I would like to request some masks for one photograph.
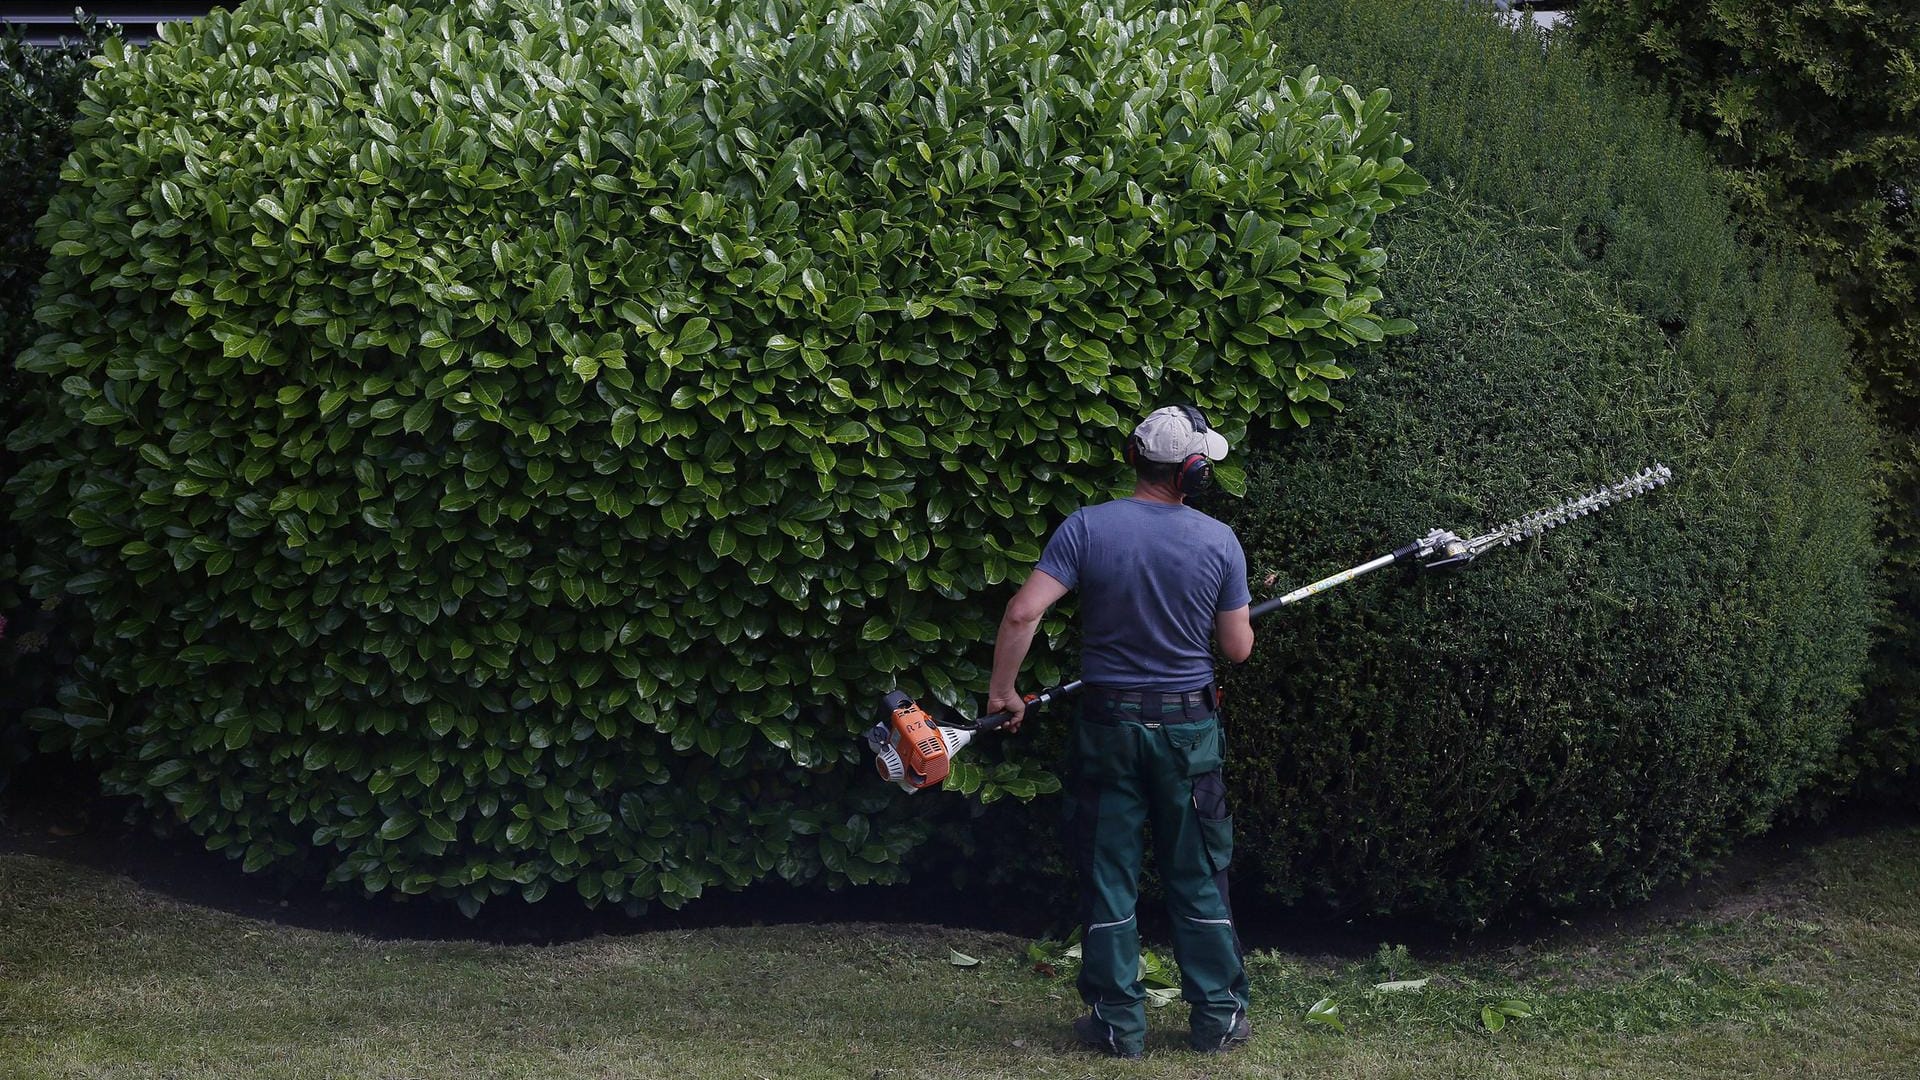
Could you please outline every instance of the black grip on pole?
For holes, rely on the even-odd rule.
[[[1050,688],[1038,693],[1025,695],[1026,713],[1030,714],[1054,700],[1071,695],[1082,689],[1083,684],[1079,679],[1066,684]],[[974,723],[974,730],[979,731],[992,730],[1004,725],[1012,718],[1008,712],[999,712],[978,718]]]
[[[1282,598],[1275,597],[1261,602],[1253,606],[1250,611],[1250,619],[1256,619],[1277,608],[1282,606]]]
[[[980,717],[974,725],[976,731],[986,731],[998,728],[1011,720],[1011,713],[1004,711]]]
[[[1422,542],[1416,541],[1393,551],[1392,556],[1396,562],[1409,558],[1419,553],[1422,549]]]

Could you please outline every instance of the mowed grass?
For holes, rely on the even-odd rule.
[[[377,940],[265,923],[181,903],[112,876],[33,856],[0,856],[0,1077],[690,1077],[694,1078],[921,1077],[1920,1077],[1920,828],[1908,825],[1832,841],[1787,861],[1760,881],[1687,916],[1627,918],[1628,928],[1582,926],[1433,960],[1392,948],[1361,960],[1262,951],[1253,958],[1255,1042],[1235,1055],[1208,1059],[1183,1050],[1184,1006],[1153,1011],[1150,1050],[1141,1062],[1112,1062],[1074,1050],[1066,1028],[1080,1006],[1069,982],[1034,972],[1024,939],[973,931],[904,925],[794,925],[644,932],[551,946]],[[1535,1013],[1491,1034],[1481,1023],[1482,1005],[1521,1000]],[[1344,1034],[1305,1016],[1324,997],[1338,1004]],[[1421,989],[1382,993],[1375,983],[1426,978]],[[954,950],[983,961],[965,969],[949,962]]]

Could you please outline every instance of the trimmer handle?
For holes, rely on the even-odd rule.
[[[1068,696],[1079,691],[1084,684],[1080,679],[1070,683],[1034,694],[1025,695],[1024,699],[1029,709],[1044,705],[1053,700]],[[1010,712],[1003,711],[983,716],[974,721],[974,731],[987,731],[997,729],[1011,720]]]

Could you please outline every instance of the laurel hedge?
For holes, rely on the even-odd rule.
[[[895,682],[955,700],[980,691],[999,584],[1036,558],[1049,517],[1090,497],[1112,474],[1121,426],[1161,401],[1192,397],[1224,418],[1326,416],[1346,350],[1411,328],[1378,315],[1376,216],[1420,189],[1386,98],[1277,64],[1271,16],[1208,4],[1042,0],[783,0],[702,9],[645,0],[483,0],[455,7],[247,0],[133,51],[109,43],[44,233],[54,257],[39,315],[48,334],[20,363],[37,415],[9,440],[25,465],[6,488],[25,527],[52,541],[26,576],[37,595],[79,597],[91,621],[79,675],[38,723],[126,792],[254,868],[307,866],[367,890],[451,897],[464,907],[561,884],[590,901],[667,902],[766,877],[834,883],[892,879],[929,829],[922,812],[873,776],[854,738],[880,692]],[[1008,758],[963,778],[981,796],[1031,796],[1056,783],[1041,765]]]
[[[1760,831],[1831,760],[1858,692],[1874,611],[1870,420],[1848,375],[1847,341],[1828,296],[1786,261],[1741,246],[1704,157],[1650,101],[1593,75],[1576,57],[1441,0],[1304,0],[1290,9],[1287,49],[1349,79],[1394,85],[1433,191],[1388,228],[1387,295],[1422,331],[1376,349],[1342,390],[1349,406],[1336,422],[1272,435],[1254,446],[1246,499],[1223,506],[1272,594],[1392,549],[1438,526],[1469,535],[1661,460],[1674,468],[1674,485],[1449,573],[1376,575],[1282,611],[1260,627],[1254,661],[1233,677],[1231,782],[1239,797],[1237,867],[1270,903],[1304,899],[1348,913],[1419,913],[1470,927],[1522,911],[1627,902],[1704,865],[1736,839]]]

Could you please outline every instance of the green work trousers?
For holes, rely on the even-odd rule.
[[[1083,936],[1079,990],[1095,1019],[1107,1025],[1114,1047],[1128,1054],[1142,1049],[1145,1036],[1145,991],[1139,979],[1140,949],[1135,911],[1146,827],[1151,824],[1157,867],[1167,895],[1175,956],[1181,972],[1183,998],[1189,1003],[1191,1040],[1194,1046],[1215,1046],[1248,1009],[1249,987],[1228,900],[1227,873],[1232,851],[1232,827],[1222,777],[1223,739],[1217,710],[1173,702],[1151,706],[1090,696],[1082,701],[1071,767],[1074,787],[1067,811],[1067,839],[1080,874]]]

